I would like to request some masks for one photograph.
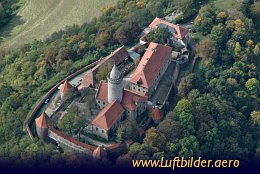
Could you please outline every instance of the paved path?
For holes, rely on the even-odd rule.
[[[167,97],[168,91],[171,90],[172,80],[172,78],[170,77],[174,76],[175,63],[173,62],[171,62],[168,67],[160,81],[156,90],[154,93],[154,94],[148,103],[148,105],[155,105],[155,104],[158,100],[161,104],[162,103],[164,102],[166,97]]]
[[[84,139],[88,142],[97,146],[102,146],[102,145],[106,147],[108,147],[114,144],[115,143],[109,143],[101,142],[97,140],[95,140],[89,137],[82,134],[80,134],[80,137]],[[78,137],[78,134],[77,135]]]

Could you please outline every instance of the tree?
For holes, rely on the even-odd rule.
[[[250,93],[253,94],[257,95],[259,94],[260,86],[259,81],[255,78],[252,78],[248,79],[248,80],[245,85],[245,86]]]
[[[194,27],[197,31],[202,32],[203,35],[205,35],[209,34],[211,30],[215,23],[215,19],[216,15],[215,12],[216,12],[215,8],[211,5],[207,5],[207,6],[202,7],[199,12],[199,14],[196,18],[194,22]]]
[[[58,124],[59,128],[60,128],[65,132],[71,134],[72,134],[73,130],[74,118],[74,116],[69,114],[66,114],[63,118]]]
[[[216,47],[216,42],[211,39],[208,37],[204,39],[200,41],[200,42],[197,47],[198,52],[201,57],[208,59],[216,59],[218,55],[218,49]]]
[[[128,117],[128,119],[122,122],[120,126],[117,131],[117,141],[121,143],[122,141],[132,138],[135,133],[137,129],[138,128],[137,123],[135,119],[131,117]]]
[[[211,31],[210,38],[215,41],[216,44],[219,49],[224,49],[226,47],[226,43],[228,39],[228,34],[229,34],[225,26],[221,23],[213,27]]]
[[[236,42],[235,49],[234,50],[235,56],[239,56],[241,51],[241,46],[239,42]]]
[[[192,106],[190,102],[186,99],[182,99],[179,101],[178,102],[173,111],[175,114],[176,115],[180,115],[182,113],[191,113],[192,111]]]
[[[128,155],[129,154],[133,159],[142,159],[142,157],[146,157],[148,158],[152,153],[148,146],[145,144],[135,143],[131,145],[129,151]]]
[[[259,57],[258,57],[260,54],[260,49],[258,44],[257,44],[254,49],[253,51],[255,56],[257,56],[255,57],[259,59]]]
[[[179,154],[178,152],[179,156],[187,157],[196,156],[200,155],[199,143],[196,137],[194,136],[188,136],[190,137],[185,137],[179,141],[180,149]]]
[[[260,12],[260,1],[255,1],[251,6],[249,10],[250,12],[250,14],[255,21],[255,22],[258,28],[260,25],[260,18],[259,20]]]
[[[183,99],[179,101],[173,111],[174,112],[176,116],[175,115],[174,119],[179,122],[183,129],[184,133],[184,134],[189,135],[189,134],[193,134],[195,130],[194,127],[194,118],[192,114],[192,107],[191,103],[187,100],[185,99]]]
[[[85,118],[83,116],[79,115],[79,111],[77,107],[75,105],[69,109],[67,114],[58,122],[58,127],[62,129],[62,131],[63,131],[71,135],[73,135],[79,132],[81,128],[83,128],[86,122]]]
[[[149,35],[148,34],[147,41],[149,42],[153,42],[162,44],[167,42],[168,37],[169,39],[170,34],[166,29],[162,28],[155,30]]]
[[[190,10],[195,8],[196,4],[194,1],[195,0],[174,0],[174,2],[179,11],[182,11],[180,12],[186,13],[190,11]]]
[[[154,17],[161,17],[165,14],[163,12],[164,6],[163,1],[151,0],[146,6],[146,7],[148,10],[153,16]]]
[[[117,29],[114,36],[120,44],[124,45],[125,44],[129,44],[134,42],[138,37],[141,31],[141,30],[138,25],[138,24],[132,21],[125,22],[122,26]]]
[[[189,75],[182,78],[181,79],[181,80],[178,87],[178,95],[182,97],[187,97],[188,93],[193,89],[200,88],[201,84],[200,86],[200,81],[196,75],[197,74],[189,74]]]
[[[112,63],[107,63],[107,65],[105,66],[103,66],[99,69],[97,75],[96,73],[96,78],[98,81],[102,80],[106,80],[108,74],[112,69],[113,66]]]
[[[146,136],[144,140],[144,144],[146,144],[149,148],[153,150],[153,152],[159,152],[165,145],[166,139],[164,135],[155,128],[153,127],[147,130],[149,131],[146,132]]]
[[[216,17],[216,22],[220,23],[224,23],[228,17],[227,13],[225,12],[219,12]]]
[[[167,140],[168,141],[173,142],[177,142],[180,137],[181,137],[182,133],[182,126],[177,122],[171,119],[167,118],[165,119],[158,125],[157,130],[163,134],[164,134]]]
[[[252,117],[250,118],[253,125],[259,126],[260,124],[260,111],[255,111],[251,112],[251,115],[250,116]]]
[[[136,23],[141,28],[147,27],[148,26],[150,22],[153,18],[149,12],[148,10],[144,9],[138,9],[134,11],[130,14],[129,21],[132,21]],[[137,16],[139,17],[136,17]]]
[[[1,20],[4,16],[5,12],[4,8],[0,2],[0,18]]]

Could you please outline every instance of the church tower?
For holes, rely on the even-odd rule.
[[[123,93],[123,76],[119,70],[118,69],[116,65],[114,65],[111,72],[107,75],[108,85],[108,102],[110,103],[115,100],[118,100],[120,102],[122,101]]]

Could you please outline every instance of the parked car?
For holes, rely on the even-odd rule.
[[[158,101],[156,101],[156,105],[163,105]]]
[[[60,89],[63,85],[62,83],[58,88],[60,91]]]
[[[56,146],[56,148],[57,152],[62,153],[64,153],[64,151],[60,145]]]
[[[44,102],[44,104],[47,104],[49,101],[49,99],[46,99]]]

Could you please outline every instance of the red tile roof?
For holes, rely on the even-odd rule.
[[[82,84],[83,85],[86,87],[88,87],[92,84],[94,84],[94,79],[92,70],[88,71],[83,77]]]
[[[35,119],[36,123],[37,126],[41,128],[48,128],[47,121],[48,116],[47,115],[44,111],[39,117]]]
[[[136,109],[137,105],[136,104],[137,102],[142,101],[142,102],[146,100],[147,100],[148,97],[147,96],[143,96],[139,94],[134,92],[127,89],[124,89],[123,94],[123,98],[121,103],[123,107],[127,110],[132,110]]]
[[[163,24],[174,29],[175,29],[176,33],[174,34],[174,38],[175,37],[179,39],[183,39],[189,31],[189,30],[179,25],[176,25],[168,22],[159,18],[155,18],[149,26],[149,27],[153,29],[157,29],[161,23],[162,24]]]
[[[94,159],[96,159],[101,160],[106,158],[107,157],[107,153],[105,149],[103,149],[105,148],[100,146],[96,148],[93,152],[93,154],[92,154]]]
[[[82,83],[83,85],[88,86],[91,84],[95,84],[99,81],[96,78],[96,74],[98,73],[100,69],[109,65],[109,64],[113,65],[114,64],[118,65],[122,63],[127,57],[128,59],[128,53],[124,46],[121,47],[117,49],[109,55],[104,58],[94,67],[89,72],[84,75]]]
[[[61,85],[60,92],[64,93],[64,94],[68,92],[72,89],[73,89],[73,86],[66,80],[62,86]]]
[[[103,101],[108,102],[108,83],[104,82],[105,81],[100,81],[100,82],[97,94],[96,95],[96,99]]]
[[[144,87],[148,88],[152,85],[153,81],[156,77],[156,75],[165,61],[170,55],[172,51],[172,48],[167,46],[151,42],[140,62],[134,72],[130,80],[130,82],[134,83],[135,84],[139,84]]]
[[[152,117],[154,120],[160,121],[162,119],[163,115],[162,111],[157,107],[151,109]]]
[[[113,64],[119,65],[121,63],[127,58],[128,58],[129,55],[128,52],[124,46],[121,47],[117,49],[108,56],[107,55],[106,59],[111,59],[113,60]]]
[[[144,101],[148,99],[148,96],[144,96],[142,95],[127,89],[124,89],[123,92],[123,96],[121,104],[126,110],[133,110],[137,107],[135,103],[137,103],[139,101]],[[99,100],[103,101],[108,102],[107,98],[108,94],[108,84],[106,82],[102,81],[100,83],[96,97],[97,100]]]
[[[116,100],[111,103],[109,103],[106,107],[101,110],[97,116],[97,117],[94,118],[91,123],[97,127],[98,127],[105,130],[109,130],[116,122],[124,112],[125,111],[123,107],[122,108],[121,104]]]
[[[133,144],[135,142],[131,139],[127,139],[126,141],[125,139],[125,143],[129,146]]]

